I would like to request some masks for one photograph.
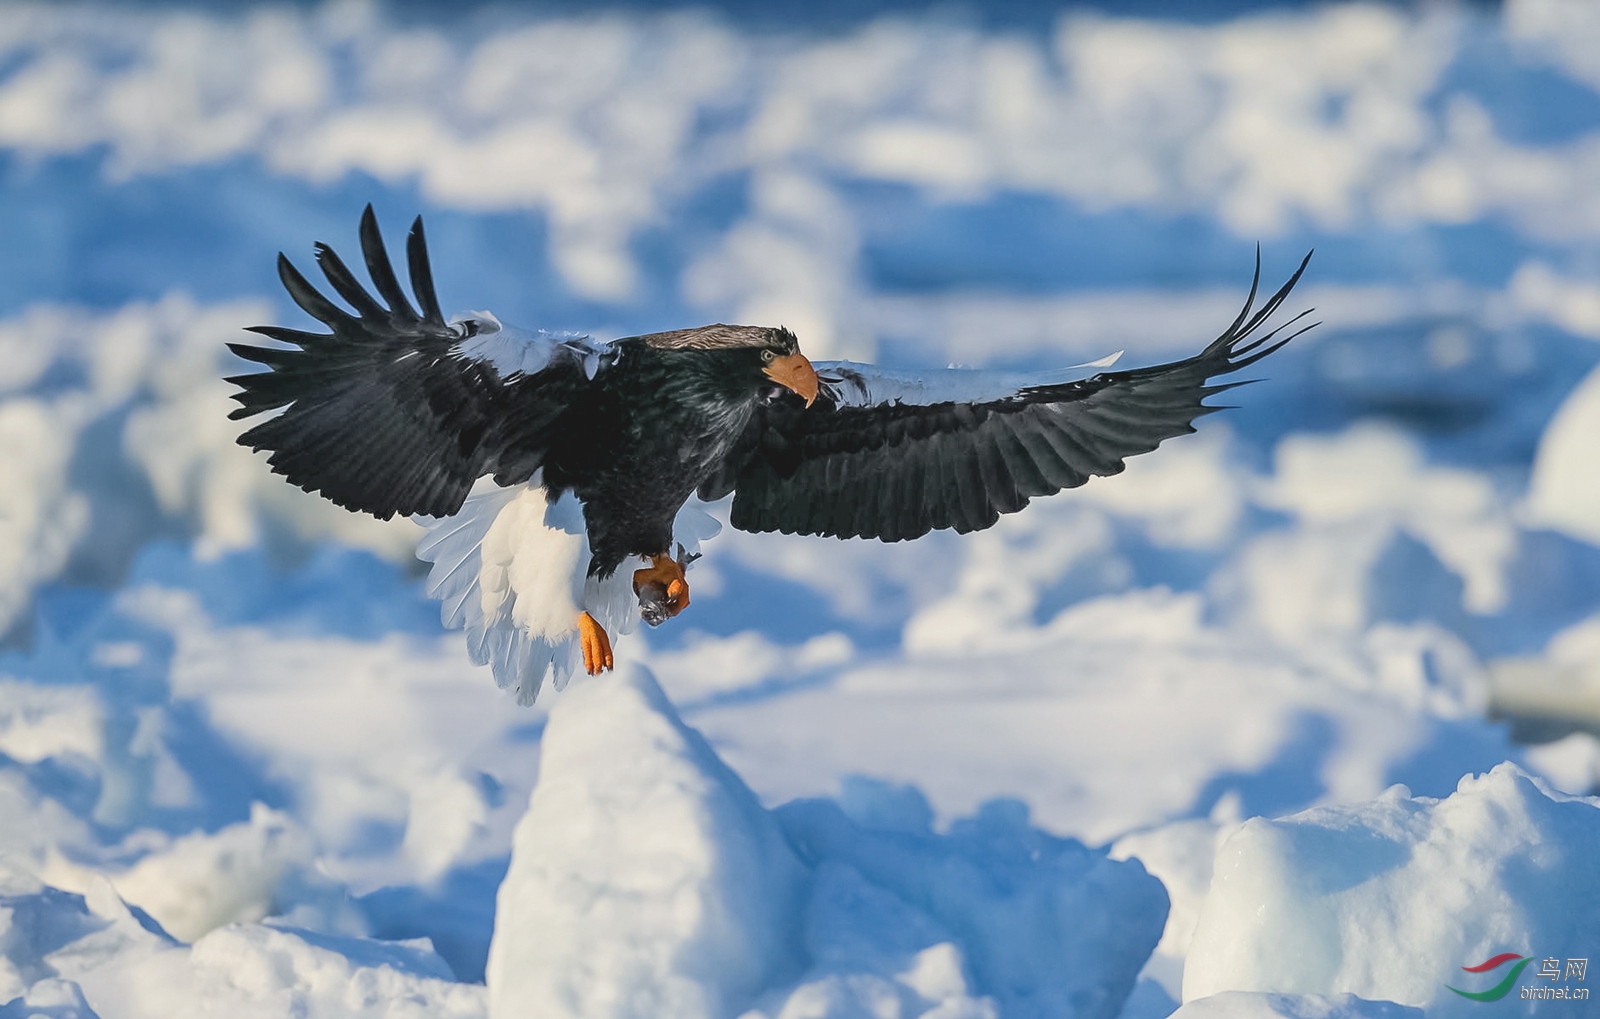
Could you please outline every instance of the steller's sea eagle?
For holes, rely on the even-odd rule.
[[[810,362],[788,328],[716,324],[597,343],[585,336],[510,329],[485,312],[446,321],[436,297],[420,216],[406,243],[414,307],[400,286],[369,204],[360,221],[361,249],[376,299],[327,245],[316,244],[316,261],[349,311],[320,294],[280,252],[278,273],[291,298],[330,333],[258,325],[250,330],[289,346],[229,345],[235,353],[270,370],[227,379],[240,387],[233,419],[279,411],[238,437],[290,481],[353,511],[433,518],[417,555],[433,563],[430,592],[443,599],[445,624],[467,628],[471,655],[529,702],[553,664],[558,686],[579,663],[592,675],[613,665],[608,626],[626,631],[641,616],[654,625],[688,606],[687,551],[718,525],[685,503],[732,496],[730,523],[738,529],[904,541],[936,529],[981,530],[1039,497],[1123,470],[1125,457],[1148,452],[1213,410],[1204,399],[1241,383],[1210,383],[1277,350],[1309,325],[1279,337],[1307,313],[1256,336],[1302,275],[1309,258],[1255,311],[1260,257],[1244,309],[1219,337],[1194,357],[1146,368],[1099,372],[1114,359],[1043,374],[949,368],[916,374],[849,362]],[[643,566],[617,581],[618,568],[630,560]]]

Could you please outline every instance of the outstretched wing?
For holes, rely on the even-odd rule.
[[[731,521],[739,529],[904,540],[935,529],[980,530],[1038,497],[1122,471],[1125,458],[1155,449],[1164,439],[1192,431],[1195,418],[1222,408],[1203,403],[1207,397],[1245,383],[1210,384],[1209,380],[1239,370],[1270,354],[1311,326],[1277,337],[1309,311],[1252,340],[1301,277],[1310,255],[1285,284],[1252,314],[1260,275],[1259,251],[1250,294],[1236,321],[1197,356],[1171,363],[1065,381],[1054,373],[1020,385],[998,373],[950,370],[913,385],[902,377],[874,377],[868,365],[817,364],[823,392],[809,409],[794,400],[777,399],[762,408],[721,472],[700,488],[701,498],[712,499],[734,492]]]
[[[446,323],[437,300],[420,216],[412,226],[407,245],[409,275],[418,308],[414,309],[398,283],[369,204],[359,224],[362,253],[378,299],[367,291],[329,246],[318,243],[315,257],[333,290],[355,310],[348,313],[313,287],[281,253],[278,260],[279,277],[295,303],[331,330],[322,334],[265,325],[249,330],[299,349],[228,344],[234,352],[271,370],[226,379],[240,387],[233,419],[281,409],[280,413],[243,433],[237,441],[256,450],[269,450],[272,470],[340,505],[387,519],[396,513],[447,517],[460,509],[475,480],[491,472],[505,485],[527,480],[542,461],[552,425],[594,375],[606,353],[583,338],[504,331],[492,315]]]

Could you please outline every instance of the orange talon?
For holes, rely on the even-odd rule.
[[[686,561],[675,559],[666,553],[651,556],[651,566],[634,572],[633,588],[640,601],[642,618],[653,627],[682,612],[689,604],[689,591],[684,572]]]
[[[580,642],[586,670],[590,675],[597,675],[602,672],[613,668],[614,662],[612,648],[606,631],[586,610],[579,614],[578,623]]]

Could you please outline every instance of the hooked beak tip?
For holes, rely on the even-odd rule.
[[[819,393],[820,383],[813,365],[799,352],[774,359],[764,370],[765,374],[774,381],[800,396],[808,407],[813,404]]]

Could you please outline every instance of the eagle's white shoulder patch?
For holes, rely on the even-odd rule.
[[[1059,385],[1086,379],[1116,363],[1123,354],[1119,351],[1096,360],[1064,368],[1032,372],[951,367],[943,370],[898,370],[877,365],[843,361],[814,361],[813,365],[828,395],[838,406],[871,407],[898,403],[925,406],[944,402],[985,403],[1009,399],[1030,388]]]
[[[615,355],[609,345],[596,342],[586,334],[523,329],[505,326],[491,313],[479,311],[454,318],[451,324],[467,335],[450,350],[455,356],[486,363],[502,378],[537,375],[555,361],[565,359],[581,363],[586,377],[593,379],[602,361]]]

